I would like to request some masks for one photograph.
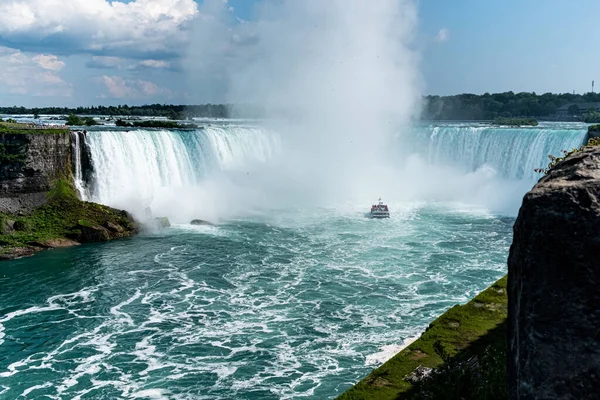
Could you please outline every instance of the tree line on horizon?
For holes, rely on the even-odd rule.
[[[248,105],[211,104],[195,105],[185,105],[153,104],[137,106],[130,106],[125,104],[116,106],[104,106],[78,107],[74,108],[64,107],[40,107],[30,108],[14,106],[12,107],[0,107],[0,114],[17,115],[62,115],[66,116],[73,115],[99,116],[150,117],[154,116],[163,117],[175,120],[184,120],[188,118],[257,118],[265,114],[259,107]]]
[[[421,119],[430,120],[493,120],[497,118],[545,117],[554,115],[557,109],[568,104],[574,104],[569,110],[568,114],[572,116],[580,116],[580,112],[576,104],[595,102],[600,102],[600,93],[573,94],[569,93],[557,94],[551,93],[539,94],[526,92],[517,93],[509,92],[479,95],[471,94],[462,94],[450,96],[426,96]]]
[[[449,96],[442,96],[430,95],[423,98],[424,102],[421,117],[425,120],[492,120],[497,118],[542,117],[553,115],[559,107],[569,104],[600,102],[600,93],[573,94],[569,93],[558,94],[546,93],[541,95],[527,92],[516,93],[510,92],[478,95],[474,94],[461,94]],[[185,105],[151,104],[138,106],[121,105],[115,106],[98,106],[70,108],[66,107],[38,107],[34,108],[18,107],[0,107],[0,114],[19,115],[31,114],[36,115],[81,115],[128,116],[143,117],[158,116],[176,120],[184,120],[188,118],[260,118],[265,116],[265,111],[261,106],[221,104]],[[569,114],[578,116],[578,107],[574,106],[570,110]]]

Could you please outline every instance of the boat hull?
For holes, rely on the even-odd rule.
[[[371,213],[369,218],[378,219],[390,218],[390,217],[389,213]]]

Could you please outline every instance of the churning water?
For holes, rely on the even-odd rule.
[[[333,206],[244,208],[231,215],[220,214],[216,226],[189,226],[189,216],[203,217],[210,190],[229,174],[245,176],[251,165],[262,165],[278,154],[280,136],[263,128],[224,125],[196,131],[93,131],[80,138],[88,144],[94,171],[91,182],[82,182],[84,174],[75,173],[93,200],[138,211],[146,206],[176,222],[170,228],[111,243],[47,252],[31,258],[0,263],[0,398],[54,398],[237,399],[334,398],[396,352],[450,306],[467,301],[505,273],[508,248],[511,241],[513,217],[498,214],[477,203],[429,198],[388,199],[393,214],[389,220],[371,220],[364,217],[370,202],[347,202]],[[419,168],[451,169],[466,176],[486,167],[494,170],[504,185],[533,184],[536,178],[531,169],[545,165],[547,155],[578,145],[585,139],[584,127],[519,129],[502,129],[458,125],[414,127],[412,149],[399,149],[421,160]],[[216,198],[230,205],[245,202],[245,197]]]

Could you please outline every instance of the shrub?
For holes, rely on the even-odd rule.
[[[548,155],[550,162],[546,168],[537,168],[533,171],[540,173],[547,174],[551,169],[571,155],[575,154],[584,150],[584,149],[593,147],[600,146],[600,138],[592,138],[588,140],[588,143],[578,148],[574,148],[570,150],[562,150],[563,155],[561,156]],[[600,125],[596,125],[597,129],[600,129]]]

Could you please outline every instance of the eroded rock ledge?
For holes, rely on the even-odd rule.
[[[71,145],[72,137],[67,129],[31,129],[19,124],[0,122],[0,259],[12,259],[31,255],[46,249],[71,246],[82,243],[99,242],[130,236],[139,231],[139,226],[129,213],[97,204],[81,201],[74,188],[71,167]]]
[[[508,261],[508,291],[509,305],[508,328],[508,375],[510,398],[515,399],[547,399],[551,398],[586,399],[596,398],[600,382],[600,148],[593,147],[571,156],[553,168],[525,197],[514,228],[514,238]]]

